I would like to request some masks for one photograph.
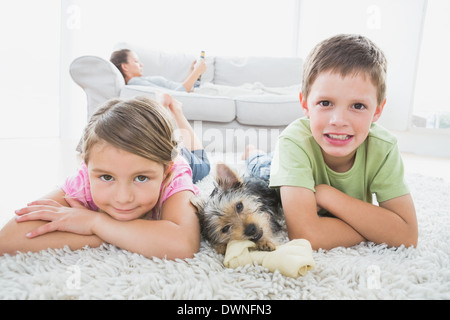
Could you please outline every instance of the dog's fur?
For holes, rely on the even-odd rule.
[[[229,240],[250,240],[256,242],[256,249],[260,250],[271,251],[275,249],[275,233],[281,229],[280,224],[276,221],[281,215],[281,206],[280,199],[276,191],[268,187],[268,181],[257,177],[246,177],[242,179],[230,168],[224,164],[216,164],[216,178],[215,187],[208,199],[204,200],[195,196],[191,201],[197,209],[197,214],[199,218],[203,235],[218,253],[224,254]]]

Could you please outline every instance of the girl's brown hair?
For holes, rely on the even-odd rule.
[[[327,39],[316,45],[306,59],[303,68],[302,95],[306,101],[312,85],[320,73],[330,71],[346,76],[352,73],[356,74],[361,72],[369,76],[372,82],[377,87],[377,101],[379,105],[384,101],[386,94],[386,83],[387,61],[382,51],[369,39],[361,35],[341,34]]]

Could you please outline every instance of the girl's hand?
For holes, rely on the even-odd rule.
[[[25,235],[29,238],[33,238],[54,231],[62,231],[69,232],[81,235],[93,235],[93,226],[96,219],[101,213],[95,212],[87,209],[75,199],[65,198],[70,207],[64,206],[54,200],[48,199],[44,199],[31,202],[24,208],[14,211],[17,215],[16,220],[18,222],[37,220],[50,221]]]

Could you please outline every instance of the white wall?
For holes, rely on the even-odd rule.
[[[38,1],[31,0],[9,1],[1,0],[0,5],[0,33],[1,37],[0,68],[0,138],[37,137],[57,137],[59,124],[58,120],[59,114],[59,24],[60,18],[59,1],[48,0]]]

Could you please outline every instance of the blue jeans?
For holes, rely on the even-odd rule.
[[[251,155],[247,158],[246,163],[247,170],[250,175],[258,177],[269,180],[270,176],[270,168],[273,156],[273,153],[264,153],[258,152],[258,153]]]
[[[204,149],[200,149],[191,151],[184,147],[181,147],[180,154],[186,159],[188,163],[191,168],[193,177],[193,182],[195,183],[201,180],[209,174],[210,170],[210,165],[209,160],[206,153]]]

